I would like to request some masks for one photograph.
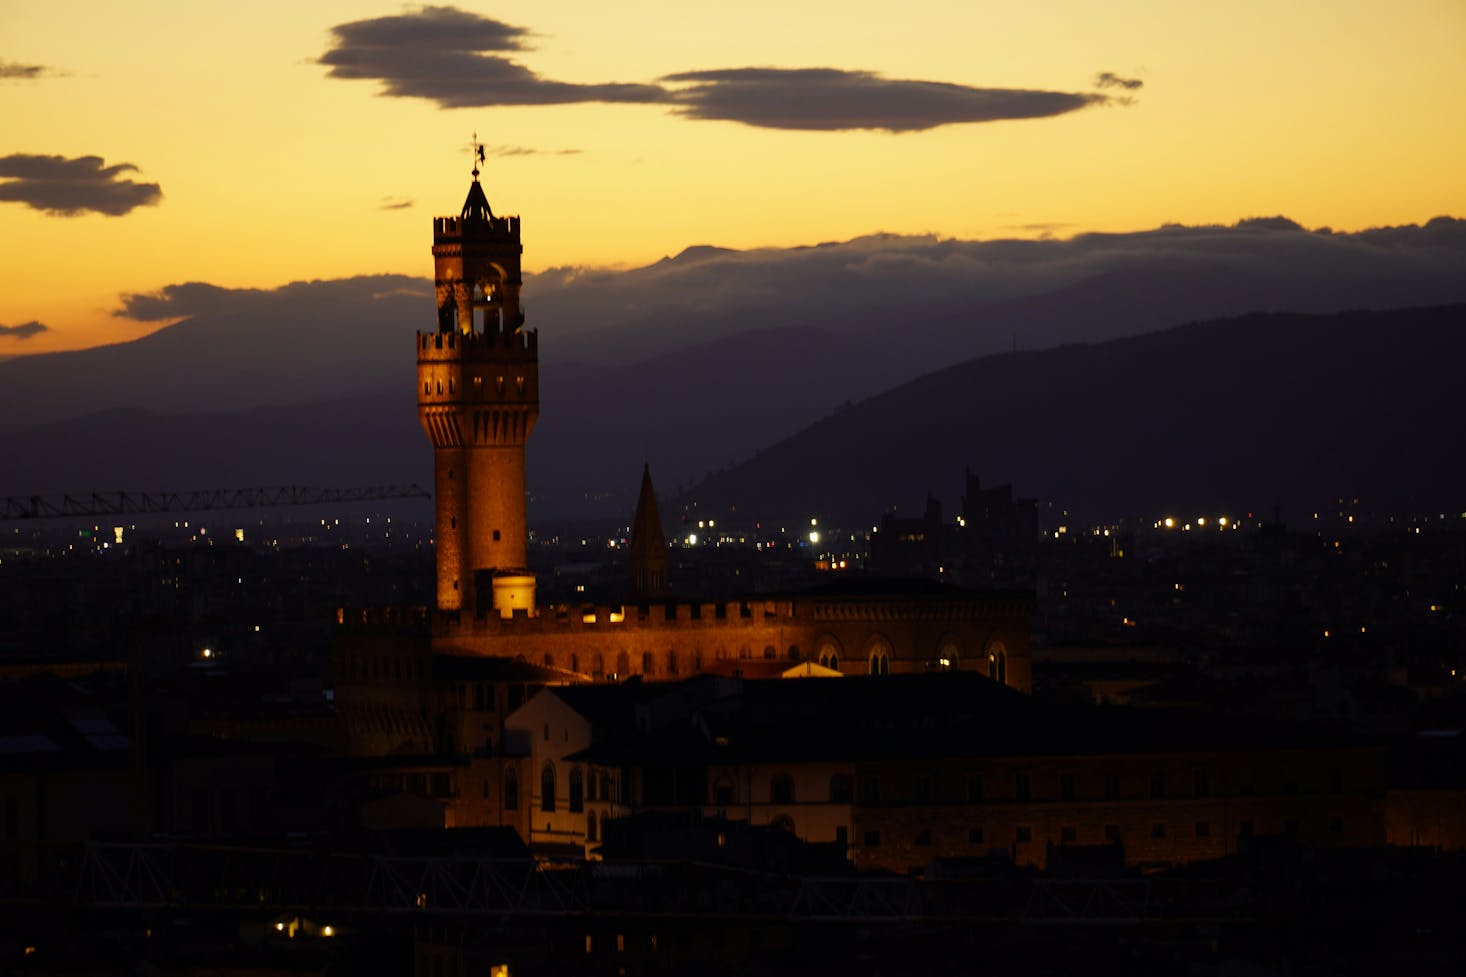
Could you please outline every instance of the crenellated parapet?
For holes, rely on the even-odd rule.
[[[464,237],[517,244],[520,239],[520,216],[491,217],[487,219],[454,217],[433,218],[434,245],[449,246],[462,241]]]
[[[418,360],[420,364],[437,362],[521,360],[528,363],[537,360],[537,330],[503,329],[490,332],[418,332]]]
[[[468,634],[507,638],[553,633],[603,634],[609,636],[622,636],[644,629],[699,631],[726,631],[791,623],[795,617],[795,604],[787,599],[750,602],[674,602],[634,605],[557,605],[539,609],[538,614],[516,613],[511,617],[502,617],[489,611],[481,611],[473,615],[450,613],[435,615],[433,627],[434,634]]]

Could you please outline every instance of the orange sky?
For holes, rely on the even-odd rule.
[[[671,105],[603,102],[446,108],[424,97],[383,97],[379,80],[333,78],[318,60],[333,46],[333,26],[390,15],[421,16],[420,8],[348,2],[6,2],[0,12],[0,194],[6,194],[5,156],[87,157],[138,167],[117,178],[160,185],[162,198],[119,215],[58,216],[10,199],[0,201],[0,328],[39,322],[48,328],[27,339],[0,333],[0,356],[86,346],[135,337],[157,326],[112,317],[119,295],[192,280],[245,288],[382,271],[429,275],[429,217],[456,211],[466,190],[469,134],[477,130],[495,154],[484,179],[495,209],[525,217],[526,266],[643,264],[701,242],[733,247],[808,244],[882,231],[974,238],[1148,228],[1165,222],[1230,223],[1247,216],[1284,214],[1306,225],[1351,229],[1466,214],[1466,5],[1456,0],[1250,2],[1209,5],[1150,2],[912,3],[899,8],[863,1],[698,5],[646,1],[610,6],[573,0],[460,5],[459,10],[525,30],[509,58],[547,81],[653,84],[673,73],[738,68],[829,68],[962,86],[1110,96],[1110,102],[1039,118],[945,124],[915,131],[807,131],[683,117]],[[1144,83],[1136,88],[1094,87],[1101,72]]]

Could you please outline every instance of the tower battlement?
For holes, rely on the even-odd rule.
[[[444,245],[462,241],[465,237],[476,240],[489,240],[501,243],[518,243],[520,236],[520,217],[516,216],[492,217],[487,219],[454,217],[438,217],[433,220],[434,245]]]
[[[418,359],[420,363],[479,360],[512,360],[530,362],[537,360],[537,330],[513,330],[506,329],[489,332],[418,332]]]

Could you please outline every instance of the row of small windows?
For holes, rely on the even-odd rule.
[[[580,767],[571,767],[568,778],[567,810],[573,813],[583,812],[585,801],[609,801],[613,799],[613,780],[607,771],[586,776]],[[557,772],[554,764],[547,761],[540,770],[540,811],[553,814],[557,809]]]
[[[436,387],[436,394],[440,396],[445,393],[443,381],[439,379],[436,383],[432,381],[424,381],[424,396],[432,396]],[[506,382],[505,376],[498,376],[495,380],[495,392],[500,395],[505,394]],[[520,376],[515,378],[515,387],[518,394],[523,395],[526,388],[526,377]],[[473,386],[476,393],[482,396],[483,380],[482,376],[474,376],[473,381]],[[451,395],[456,393],[456,383],[454,378],[449,376],[447,387],[447,393]]]
[[[614,659],[614,669],[609,669],[606,655],[597,653],[593,659],[574,653],[568,655],[546,652],[541,655],[541,663],[548,668],[566,667],[573,672],[601,677],[617,678],[631,675],[633,659],[628,652],[620,652]],[[640,653],[640,674],[647,676],[676,676],[682,673],[684,661],[692,673],[700,671],[705,667],[705,654],[703,648],[694,648],[684,654],[673,648],[661,653],[646,651]],[[889,644],[880,639],[874,646],[866,661],[866,673],[873,675],[890,675],[893,653]],[[841,667],[840,653],[837,647],[825,642],[821,647],[816,659],[818,665],[838,671]],[[723,647],[716,648],[711,655],[714,661],[753,659],[752,650],[746,645],[733,652]],[[998,651],[990,654],[990,675],[997,681],[1006,682],[1006,652]],[[955,649],[944,649],[944,656],[929,666],[937,670],[954,670],[958,667]],[[787,659],[795,662],[804,660],[798,645],[789,645]],[[777,660],[778,650],[771,644],[763,649],[762,656],[764,660]],[[493,538],[500,539],[497,529]],[[456,529],[456,518],[451,523]]]

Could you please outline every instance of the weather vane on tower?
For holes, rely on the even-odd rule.
[[[480,174],[479,164],[486,162],[485,146],[478,141],[476,131],[472,134],[472,142],[471,146],[473,162],[473,167],[471,171],[472,178],[476,181]]]

